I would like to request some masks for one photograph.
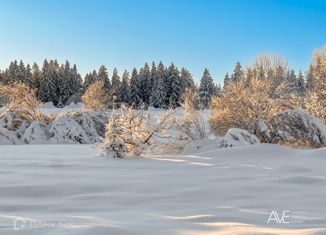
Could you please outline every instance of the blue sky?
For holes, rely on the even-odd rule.
[[[146,62],[162,60],[166,65],[173,61],[178,67],[187,67],[192,73],[195,79],[199,80],[204,68],[208,68],[216,81],[221,82],[225,73],[233,70],[233,66],[238,60],[244,65],[249,64],[259,52],[268,52],[279,53],[286,57],[293,68],[305,70],[310,62],[313,50],[326,44],[326,1],[320,0],[169,0],[30,0],[0,0],[0,69],[6,68],[11,60],[20,59],[30,63],[35,61],[41,64],[44,58],[56,58],[61,62],[67,59],[77,64],[79,71],[83,74],[103,64],[112,72],[113,68],[117,67],[121,74],[123,69],[131,70],[134,66],[138,68]]]

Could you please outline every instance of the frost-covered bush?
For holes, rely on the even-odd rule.
[[[107,97],[104,90],[104,82],[102,81],[97,81],[91,85],[86,91],[82,97],[82,100],[84,104],[84,109],[89,110],[99,111],[103,111],[107,106]]]
[[[315,117],[320,119],[325,125],[326,123],[326,99],[324,100],[323,100],[319,97],[318,93],[314,92],[310,92],[305,96],[303,107],[306,112]]]
[[[122,106],[119,114],[113,113],[108,123],[104,142],[98,145],[98,149],[108,155],[121,157],[126,156],[130,156],[132,157],[141,155],[147,150],[159,146],[161,143],[157,139],[164,138],[170,138],[171,136],[163,132],[169,127],[169,121],[171,117],[169,112],[158,118],[156,122],[153,124],[150,114],[145,114],[143,107],[141,110],[137,110],[131,107],[127,108]],[[110,121],[114,123],[110,124]]]
[[[21,115],[26,111],[22,110],[16,110],[11,112],[7,110],[0,112],[0,144],[93,144],[100,141],[104,137],[108,114],[106,113],[91,112],[71,111],[64,113],[52,114],[50,121],[44,122],[36,120],[31,122],[31,120],[27,119],[25,115]]]
[[[280,89],[276,88],[271,91],[272,82],[270,81],[258,79],[251,79],[249,80],[242,80],[236,83],[235,82],[231,83],[221,92],[220,96],[213,98],[211,104],[211,113],[210,120],[211,127],[216,134],[223,136],[230,128],[239,128],[247,130],[255,135],[261,120],[269,122],[275,114],[287,110],[292,109],[298,104],[295,96],[284,94],[280,91],[284,89],[284,84],[280,85]]]
[[[196,103],[198,99],[198,94],[192,90],[188,90],[182,95],[181,100],[181,106],[183,109],[183,116],[181,117],[176,116],[174,120],[175,120],[175,125],[178,131],[179,131],[187,137],[185,138],[189,138],[192,140],[198,140],[206,138],[207,136],[205,121],[202,110],[197,109],[196,104]]]
[[[100,146],[103,152],[110,156],[115,157],[121,158],[125,157],[128,152],[128,148],[124,140],[123,135],[123,130],[120,122],[120,118],[117,114],[112,114],[111,118],[109,120],[107,125],[107,129],[104,142]]]
[[[300,111],[289,110],[284,112],[279,113],[272,118],[269,123],[265,123],[261,122],[258,130],[257,131],[257,136],[264,142],[294,146],[303,147],[317,147],[326,146],[326,126],[323,124],[316,118],[304,112]]]
[[[33,89],[22,83],[14,83],[10,85],[0,85],[0,94],[9,98],[8,111],[13,112],[20,110],[20,115],[25,119],[31,122],[35,120],[44,121],[48,121],[48,117],[41,112],[41,102],[37,98],[36,94],[36,90]]]

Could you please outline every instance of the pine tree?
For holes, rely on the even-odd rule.
[[[141,96],[143,102],[147,107],[149,104],[150,98],[152,91],[151,74],[150,69],[147,63],[145,63],[144,67],[140,70],[139,74],[139,78],[141,86],[140,87],[142,95]]]
[[[231,77],[231,81],[234,82],[238,82],[242,80],[243,80],[244,76],[244,73],[241,66],[240,62],[237,62],[235,66],[234,72],[233,73]]]
[[[93,72],[85,75],[83,87],[84,91],[86,91],[89,86],[96,82],[98,76],[96,70],[93,70]]]
[[[119,123],[119,119],[120,117],[114,113],[113,113],[110,118],[108,122],[106,130],[104,143],[102,144],[101,149],[108,155],[113,157],[114,158],[121,158],[125,157],[127,152],[128,152],[128,149],[124,141],[121,137],[123,133],[123,129],[122,128],[121,123]]]
[[[27,64],[25,71],[25,76],[24,83],[30,88],[36,88],[36,81],[35,83],[34,79],[32,75],[32,71],[31,68],[29,64]]]
[[[11,84],[18,81],[17,76],[19,68],[17,62],[17,60],[14,60],[16,61],[10,63],[7,75],[7,84]]]
[[[116,102],[121,102],[121,96],[120,98],[121,93],[121,89],[122,83],[121,85],[121,80],[118,74],[118,70],[115,68],[114,67],[113,74],[111,80],[111,95],[115,97],[116,97],[115,103]]]
[[[310,64],[309,69],[307,73],[306,82],[306,87],[307,91],[310,91],[311,92],[315,90],[316,81],[316,77],[314,75],[314,69],[312,65],[311,66]]]
[[[15,76],[15,81],[18,82],[25,83],[26,72],[25,67],[25,66],[22,60],[20,60]]]
[[[66,61],[65,65],[62,65],[59,70],[59,84],[58,89],[59,87],[59,91],[60,99],[59,97],[60,103],[61,105],[65,105],[72,94],[73,92],[72,90],[74,85],[72,80],[73,80],[69,61]]]
[[[299,86],[297,78],[295,74],[295,71],[293,70],[287,72],[286,80],[287,86],[285,89],[286,92],[289,93],[299,93]]]
[[[169,66],[168,71],[168,77],[169,91],[168,95],[169,101],[169,107],[174,108],[181,106],[180,105],[180,98],[183,92],[181,80],[179,71],[178,70],[174,65],[173,63]]]
[[[214,85],[213,80],[207,68],[204,71],[203,76],[201,79],[199,89],[199,95],[200,101],[204,108],[208,108],[210,104],[211,100],[214,95]]]
[[[37,91],[38,94],[39,87],[40,89],[41,77],[41,72],[38,65],[35,63],[34,62],[32,69],[32,75],[33,79],[32,79],[34,83],[34,87]]]
[[[229,73],[226,73],[225,77],[224,78],[224,88],[226,88],[228,84],[229,84],[231,79],[230,78]]]
[[[183,67],[181,70],[180,74],[181,78],[182,89],[182,93],[186,91],[186,90],[190,90],[194,91],[196,90],[196,86],[193,79],[191,74],[187,69]]]
[[[165,70],[164,66],[162,62],[160,62],[157,68],[156,75],[153,86],[153,92],[151,98],[151,105],[156,108],[166,108],[166,102],[167,104],[166,98],[167,100],[167,95],[165,83]]]
[[[132,105],[136,107],[139,107],[142,102],[141,83],[139,79],[138,73],[136,68],[134,68],[132,72],[132,75],[130,81],[130,105]]]
[[[102,65],[99,70],[98,75],[98,79],[96,80],[100,80],[104,82],[104,89],[106,94],[109,95],[110,93],[110,82],[107,71],[106,67],[103,65]]]
[[[298,93],[301,94],[305,92],[305,82],[304,77],[300,69],[298,76]]]
[[[129,77],[129,72],[126,70],[125,70],[122,77],[122,81],[120,95],[119,94],[121,102],[126,103],[126,104],[129,103],[130,92]]]
[[[56,105],[55,101],[56,102],[58,101],[57,90],[56,82],[55,79],[57,79],[53,76],[54,72],[53,73],[54,68],[53,61],[49,63],[47,60],[44,60],[41,76],[41,80],[40,87],[38,94],[39,98],[42,102],[52,102]]]

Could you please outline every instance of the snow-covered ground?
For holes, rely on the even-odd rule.
[[[61,234],[212,234],[326,234],[326,149],[308,150],[289,149],[273,145],[259,145],[220,149],[216,148],[214,140],[209,140],[201,145],[193,145],[180,155],[149,156],[137,159],[115,159],[102,157],[89,145],[36,145],[0,146],[0,234],[8,235],[15,234]]]

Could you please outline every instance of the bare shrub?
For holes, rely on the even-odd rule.
[[[9,85],[0,85],[0,94],[7,97],[9,100],[8,111],[12,112],[17,113],[25,120],[31,122],[35,120],[44,121],[48,121],[48,117],[41,112],[41,102],[37,98],[36,94],[36,90],[33,89],[27,86],[22,83],[16,83]]]
[[[259,79],[252,79],[249,81],[242,80],[238,83],[231,83],[222,91],[220,96],[212,98],[211,107],[211,113],[210,120],[211,128],[219,135],[223,135],[231,128],[239,128],[248,130],[250,133],[255,134],[259,128],[259,122],[263,120],[268,122],[276,113],[291,109],[292,109],[299,104],[295,96],[287,95],[280,92],[284,87],[273,89],[272,93],[270,88],[273,82]]]
[[[175,124],[178,130],[180,131],[192,140],[198,140],[203,139],[207,137],[205,122],[202,109],[198,109],[196,104],[198,99],[198,95],[195,91],[191,90],[186,90],[181,97],[181,106],[183,109],[183,117],[176,117],[175,120]]]
[[[82,97],[82,100],[84,105],[84,109],[89,110],[99,111],[103,111],[107,106],[107,98],[104,89],[104,82],[102,81],[97,81],[91,85],[86,91]]]
[[[326,124],[326,100],[321,100],[317,92],[309,92],[306,96],[304,100],[303,107],[304,110],[311,115],[319,119],[325,124]]]
[[[286,59],[280,55],[276,54],[268,53],[264,53],[257,55],[257,56],[251,67],[252,67],[258,70],[261,69],[267,73],[269,71],[276,71],[280,68],[282,68],[283,71],[287,71],[288,69],[288,63]]]

